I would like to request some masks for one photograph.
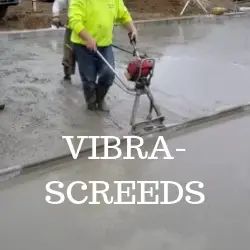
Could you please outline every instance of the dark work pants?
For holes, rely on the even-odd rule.
[[[83,89],[85,93],[85,97],[87,102],[94,102],[95,97],[93,97],[95,90],[99,86],[107,90],[113,83],[115,76],[114,74],[96,53],[90,50],[84,46],[78,44],[74,44],[74,52],[78,64],[81,80],[83,85]],[[114,67],[115,67],[113,51],[111,45],[106,47],[98,47],[99,52],[103,55],[106,60]]]
[[[71,34],[71,30],[68,28],[66,28],[64,36],[64,43],[63,58],[62,63],[64,66],[64,73],[69,76],[74,74],[75,72],[75,56],[73,52],[73,48],[72,44],[70,40]]]

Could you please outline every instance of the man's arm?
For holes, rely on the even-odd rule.
[[[85,1],[81,0],[71,0],[69,6],[68,17],[69,21],[69,25],[72,30],[77,34],[78,34],[80,38],[84,41],[86,41],[86,45],[89,49],[94,50],[96,50],[96,43],[95,41],[85,28],[83,21],[85,18],[85,12],[86,8]]]
[[[128,31],[130,34],[130,39],[135,41],[136,42],[138,34],[137,35],[137,30],[133,22],[131,21],[132,22],[125,23],[124,26]]]
[[[87,31],[88,30],[82,30],[79,34],[79,35],[81,39],[86,41],[86,47],[91,50],[96,51],[97,49],[96,41],[95,40]]]
[[[53,18],[55,16],[59,16],[61,11],[65,8],[67,8],[68,2],[68,0],[55,0],[52,6],[52,14]]]
[[[68,1],[69,0],[55,0],[52,7],[52,25],[56,26],[58,29],[61,25],[62,27],[62,24],[60,20],[60,13],[63,9],[67,7]]]
[[[131,16],[127,8],[124,4],[123,0],[117,0],[118,2],[118,14],[117,19],[116,21],[120,23],[126,28],[129,33],[131,33],[131,39],[134,39],[136,42],[137,34],[137,30],[134,24]]]

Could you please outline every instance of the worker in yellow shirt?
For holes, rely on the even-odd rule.
[[[123,0],[70,0],[68,15],[69,25],[72,30],[71,41],[73,43],[74,53],[76,57],[83,86],[84,96],[89,110],[94,110],[109,111],[104,99],[108,91],[114,80],[115,76],[113,72],[108,67],[98,56],[96,52],[97,49],[113,67],[115,66],[112,48],[112,41],[114,24],[122,24],[127,30],[131,34],[130,38],[136,40],[137,38],[137,32],[130,14],[128,10],[124,4]]]

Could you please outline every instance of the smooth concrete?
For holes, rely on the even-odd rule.
[[[31,249],[42,250],[95,249],[112,250],[128,250],[132,249],[143,250],[182,250],[244,250],[249,248],[250,221],[249,182],[250,173],[249,169],[250,157],[249,151],[250,129],[250,116],[240,118],[190,132],[166,141],[175,160],[89,160],[85,158],[29,173],[0,184],[0,235],[1,249],[8,250],[24,250]],[[74,205],[67,202],[57,206],[46,204],[45,199],[46,194],[45,186],[47,182],[58,180],[67,185],[73,181],[104,181],[109,182],[112,188],[112,181],[161,181],[176,181],[183,186],[190,181],[202,181],[205,186],[203,192],[206,198],[205,202],[201,205],[190,205],[184,202],[173,205],[104,205]],[[157,136],[146,139],[143,150],[151,150]],[[73,195],[80,199],[92,192],[75,188]],[[175,148],[186,148],[186,152],[175,152]],[[110,195],[116,196],[115,189],[111,188]]]
[[[61,135],[115,135],[126,134],[129,130],[129,121],[131,113],[133,99],[114,85],[107,99],[112,109],[110,117],[86,112],[78,70],[74,77],[72,86],[61,84],[62,73],[61,60],[63,33],[59,32],[52,33],[46,36],[16,35],[0,35],[0,98],[6,102],[6,110],[0,114],[0,154],[1,158],[0,167],[3,168],[19,164],[20,165],[53,157],[67,152],[66,144],[61,139]],[[140,36],[138,46],[149,55],[157,59],[155,73],[152,83],[152,89],[156,100],[166,118],[166,123],[180,122],[203,115],[211,114],[217,110],[230,106],[242,104],[250,101],[249,81],[250,73],[249,62],[250,58],[249,45],[249,17],[215,18],[194,21],[185,21],[165,23],[140,24],[138,27]],[[117,67],[122,75],[130,56],[122,52],[115,50]],[[115,33],[115,43],[129,49],[127,34],[118,29]],[[142,119],[148,105],[142,101],[140,119]]]

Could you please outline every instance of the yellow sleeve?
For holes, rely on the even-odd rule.
[[[78,34],[85,28],[84,24],[85,16],[85,9],[86,11],[85,1],[83,0],[71,0],[69,1],[68,16],[69,28],[73,30],[74,32]]]
[[[118,12],[116,20],[117,24],[118,23],[124,24],[132,21],[132,18],[127,8],[124,4],[123,0],[118,0]]]

